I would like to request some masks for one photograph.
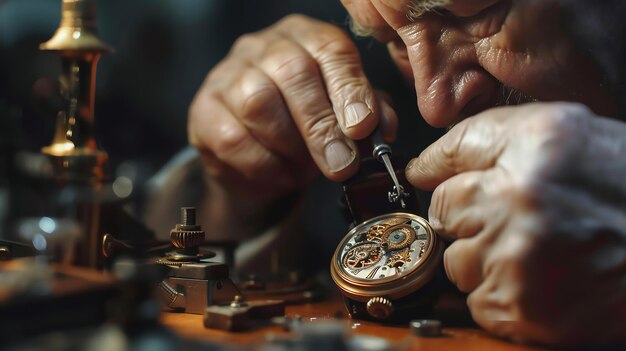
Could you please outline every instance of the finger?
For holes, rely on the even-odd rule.
[[[454,176],[440,184],[433,193],[428,213],[429,217],[429,221],[437,233],[448,237],[457,238],[463,238],[473,236],[480,232],[484,226],[485,222],[484,214],[486,209],[476,205],[476,198],[484,194],[483,185],[489,174],[483,171],[471,171]]]
[[[498,235],[498,242],[488,245],[492,248],[485,256],[483,265],[484,279],[479,286],[475,288],[468,297],[467,302],[469,308],[475,321],[487,330],[500,336],[510,337],[515,334],[520,335],[530,331],[530,326],[524,322],[529,319],[528,310],[524,311],[520,308],[527,301],[533,301],[534,310],[547,311],[546,307],[537,302],[543,298],[537,296],[528,300],[528,291],[535,291],[542,296],[551,293],[552,289],[546,289],[544,284],[538,290],[528,286],[529,280],[526,275],[528,271],[524,268],[524,263],[528,261],[528,242],[525,242],[524,236],[517,232],[511,235]],[[537,329],[546,331],[545,327],[534,325]],[[539,265],[535,261],[534,265]]]
[[[289,40],[280,40],[272,43],[267,49],[267,54],[255,65],[260,69],[274,82],[279,89],[298,129],[306,144],[313,159],[325,176],[332,180],[339,181],[347,179],[358,170],[358,162],[356,148],[353,142],[343,134],[338,124],[316,61],[303,49]]]
[[[397,134],[398,125],[399,123],[397,115],[393,107],[392,101],[390,96],[386,93],[381,91],[375,91],[379,99],[379,105],[381,109],[380,128],[383,137],[386,142],[391,142],[395,141]]]
[[[448,277],[451,282],[456,285],[459,290],[463,292],[470,292],[480,285],[484,278],[482,269],[483,261],[483,252],[484,248],[479,237],[472,237],[470,238],[457,240],[450,245],[444,253],[444,267]]]
[[[276,184],[276,188],[285,189],[294,186],[294,179],[290,176],[289,168],[284,161],[257,142],[245,127],[239,122],[222,102],[219,96],[213,92],[201,91],[194,101],[190,110],[189,127],[190,143],[201,151],[210,150],[221,163],[229,165],[248,180],[259,183]]]
[[[354,140],[362,139],[370,135],[377,125],[379,120],[380,112],[377,99],[371,86],[363,71],[360,56],[356,47],[347,34],[335,26],[300,16],[288,18],[279,29],[282,34],[302,46],[316,62],[322,75],[325,88],[342,131],[345,135]],[[302,25],[303,21],[308,25]]]
[[[506,146],[508,130],[504,129],[501,120],[488,115],[481,114],[461,121],[442,137],[423,151],[420,155],[409,163],[406,170],[407,178],[411,184],[419,188],[429,190],[433,189],[444,181],[457,174],[467,171],[488,169],[494,165]],[[498,116],[505,113],[506,109],[497,109],[489,111]]]
[[[519,282],[504,282],[503,279],[492,279],[495,277],[490,275],[486,277],[484,282],[479,285],[467,298],[467,304],[474,321],[486,330],[495,335],[502,337],[512,338],[516,334],[520,334],[529,327],[523,321],[523,316],[519,315],[519,311],[514,300],[511,298],[511,294],[515,289]],[[507,281],[506,276],[501,276],[497,278],[503,278]]]
[[[378,12],[372,4],[370,0],[340,0],[352,18],[362,26],[368,28],[376,28],[387,27],[387,24],[382,16]]]
[[[295,124],[289,113],[279,89],[269,77],[255,67],[248,66],[239,70],[239,75],[223,95],[225,101],[229,108],[239,120],[250,132],[258,142],[271,151],[275,152],[292,162],[302,165],[304,161],[310,160],[302,156],[308,152]]]
[[[342,0],[342,3],[349,13],[351,17],[351,21],[350,26],[353,33],[359,36],[372,36],[382,42],[386,42],[397,36],[397,35],[387,24],[383,18],[372,4],[370,0]]]

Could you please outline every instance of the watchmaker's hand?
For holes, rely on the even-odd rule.
[[[579,104],[551,103],[491,109],[461,122],[409,164],[406,174],[412,184],[423,189],[435,189],[428,217],[437,232],[456,239],[445,252],[445,266],[448,276],[462,291],[469,292],[468,304],[475,320],[489,331],[511,338],[563,345],[582,345],[623,340],[626,332],[626,196],[626,127],[624,123],[596,116]]]
[[[202,153],[209,173],[228,188],[242,194],[270,198],[297,188],[311,180],[319,168],[326,177],[336,181],[345,180],[358,169],[358,158],[354,140],[366,138],[381,121],[381,127],[388,140],[394,135],[397,123],[394,111],[385,103],[380,103],[363,72],[358,51],[346,33],[335,26],[299,15],[291,15],[263,31],[242,36],[235,44],[227,57],[209,74],[194,100],[189,112],[189,140]]]

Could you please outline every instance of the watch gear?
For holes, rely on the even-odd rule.
[[[351,269],[355,269],[358,270],[369,267],[373,265],[379,261],[382,256],[380,247],[377,243],[368,242],[357,245],[348,250],[348,252],[344,255],[343,264]]]
[[[410,250],[408,247],[400,251],[396,252],[389,258],[388,263],[387,265],[390,267],[394,267],[398,268],[404,266],[406,263],[411,262],[410,254]]]
[[[383,222],[374,224],[368,229],[367,234],[367,241],[381,241],[382,237],[385,232],[389,227],[405,223],[408,221],[402,218],[391,218]]]
[[[366,309],[368,314],[372,317],[376,319],[382,320],[386,319],[393,313],[394,309],[392,302],[388,299],[383,297],[374,297],[369,299],[366,305]]]
[[[382,236],[382,242],[386,244],[387,250],[397,250],[402,249],[407,247],[416,240],[416,234],[414,229],[409,225],[405,224],[401,224],[387,229]]]
[[[370,241],[380,241],[385,230],[389,225],[385,223],[381,223],[383,224],[377,224],[370,227],[367,232],[367,240]]]

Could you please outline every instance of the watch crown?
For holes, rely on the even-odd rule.
[[[370,316],[376,319],[382,320],[386,319],[393,313],[394,309],[392,302],[386,298],[382,297],[374,297],[369,299],[366,305],[366,310]]]

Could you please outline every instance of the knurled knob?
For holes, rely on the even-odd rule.
[[[180,249],[193,249],[198,247],[204,242],[205,234],[200,225],[196,225],[196,209],[192,207],[181,207],[181,223],[176,225],[170,232],[170,238],[173,246]]]
[[[204,231],[181,231],[174,228],[170,233],[170,238],[173,246],[180,249],[192,249],[197,247],[201,245],[204,241],[205,235]]]
[[[386,298],[382,297],[374,297],[369,299],[366,305],[366,309],[369,315],[375,319],[382,320],[386,319],[393,313],[394,309],[392,302]]]

